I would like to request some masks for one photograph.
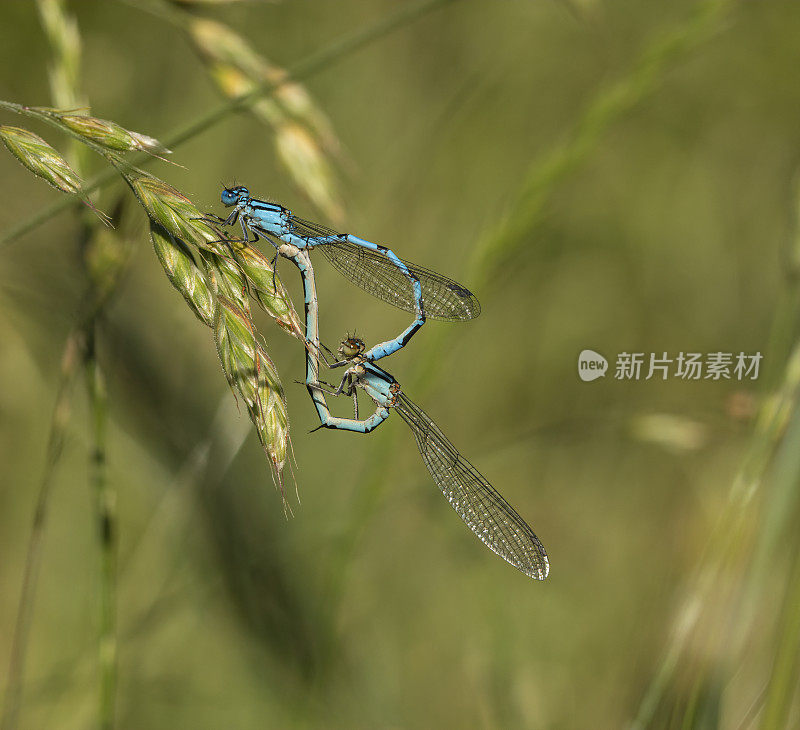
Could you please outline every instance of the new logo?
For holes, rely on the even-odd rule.
[[[608,367],[608,362],[601,354],[589,349],[585,349],[579,354],[578,361],[578,373],[580,378],[585,382],[590,382],[600,377],[604,377]]]

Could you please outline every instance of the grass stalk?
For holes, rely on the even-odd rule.
[[[62,354],[59,383],[51,419],[43,472],[39,487],[24,566],[22,583],[15,625],[11,641],[11,656],[8,671],[0,730],[16,730],[21,703],[26,658],[38,576],[40,567],[44,534],[51,492],[57,465],[62,454],[71,411],[71,393],[82,347],[80,330],[75,330],[68,337]]]
[[[800,344],[796,333],[798,321],[797,304],[800,299],[800,281],[797,274],[797,252],[800,245],[800,200],[796,184],[793,232],[787,240],[785,260],[786,285],[773,317],[767,361],[783,363],[783,371],[774,373],[775,384],[761,407],[751,439],[730,490],[728,501],[711,534],[706,549],[697,563],[685,597],[673,623],[683,629],[674,635],[643,699],[632,728],[638,730],[653,723],[659,705],[668,694],[670,683],[690,662],[687,647],[690,634],[716,637],[716,642],[706,638],[706,645],[713,649],[722,647],[724,636],[730,637],[724,647],[726,660],[732,671],[746,659],[744,651],[756,617],[760,615],[768,581],[773,574],[779,547],[797,514],[796,487],[800,470],[796,445],[800,436]],[[772,681],[768,688],[773,709],[770,722],[774,724],[787,708],[778,706],[791,694],[785,683]],[[778,649],[773,676],[780,675],[779,665],[793,671],[782,652],[787,638],[779,632],[794,633],[789,607],[784,607],[784,626],[778,633]],[[721,591],[730,596],[728,613],[722,620],[714,607],[721,604]],[[767,695],[766,691],[754,700],[749,716],[755,715]],[[795,342],[788,354],[782,343],[791,336]],[[696,681],[698,685],[706,678],[702,672]]]
[[[419,2],[406,4],[392,13],[357,31],[343,36],[322,49],[288,68],[286,80],[302,81],[327,68],[332,64],[356,52],[396,30],[409,24],[436,9],[458,0],[423,0]],[[233,112],[247,108],[263,97],[273,95],[285,81],[264,83],[249,93],[223,103],[167,136],[164,145],[172,150],[212,127]],[[46,207],[5,233],[0,239],[0,248],[41,225],[59,213],[74,205],[75,201],[68,198],[63,198]],[[85,193],[90,193],[108,184],[116,178],[116,169],[107,168],[86,183],[83,189]],[[133,165],[145,165],[152,161],[151,155],[142,154],[134,157]]]
[[[107,479],[106,460],[107,414],[107,395],[104,375],[97,359],[96,344],[97,324],[95,320],[89,327],[84,363],[90,411],[92,441],[90,459],[90,480],[95,497],[97,526],[100,557],[100,580],[99,687],[99,725],[102,730],[110,730],[114,727],[117,672],[116,605],[117,567],[117,530],[116,507],[117,495],[112,483]]]
[[[486,283],[501,264],[527,243],[532,230],[542,222],[549,199],[562,180],[582,165],[599,144],[602,136],[612,124],[626,115],[658,89],[667,71],[687,57],[690,52],[712,37],[723,26],[726,15],[737,0],[707,0],[698,5],[690,17],[676,29],[660,34],[643,52],[625,76],[614,83],[600,89],[565,140],[551,149],[544,158],[535,162],[528,172],[516,201],[497,227],[481,240],[473,252],[468,269],[468,281],[476,286],[475,282]]]
[[[126,259],[115,255],[98,265],[93,255],[118,253],[120,248],[116,239],[97,230],[97,221],[85,216],[83,262],[88,284],[85,300],[88,304],[87,313],[80,326],[90,418],[90,487],[95,495],[95,518],[97,522],[100,570],[100,626],[98,646],[98,666],[100,679],[98,703],[98,725],[103,730],[111,730],[114,726],[116,674],[116,495],[106,476],[107,399],[104,376],[97,359],[97,328],[109,296],[113,293]],[[51,96],[55,105],[68,109],[83,106],[80,91],[81,61],[81,41],[77,20],[68,13],[64,0],[37,0],[40,16],[54,56],[50,74]],[[113,131],[124,132],[126,140],[134,140],[126,129],[112,128],[101,120],[91,120],[94,126],[74,128],[66,124],[72,134],[71,159],[82,176],[88,145],[101,153]],[[78,132],[104,132],[100,137],[82,137]],[[67,116],[62,121],[88,121]]]
[[[800,680],[800,659],[797,648],[800,643],[800,549],[795,540],[793,565],[782,609],[782,615],[777,634],[777,650],[766,694],[761,724],[762,730],[776,730],[788,727],[790,712],[796,689]]]
[[[92,287],[84,297],[84,311],[66,340],[61,359],[60,374],[44,460],[45,465],[41,480],[24,564],[22,584],[12,642],[11,657],[6,685],[3,712],[0,722],[0,730],[16,730],[20,710],[26,658],[43,542],[50,497],[57,464],[62,454],[71,412],[72,387],[79,367],[86,366],[89,335],[108,300],[113,294],[126,262],[126,258],[120,258],[114,264],[104,284]],[[99,236],[106,236],[107,229],[99,229]]]
[[[548,202],[560,185],[584,165],[600,144],[605,133],[616,123],[657,92],[667,73],[724,27],[727,16],[739,0],[706,0],[697,5],[689,17],[676,28],[659,33],[645,48],[624,77],[599,89],[562,142],[551,147],[544,156],[533,161],[514,200],[496,226],[481,237],[471,253],[463,279],[470,288],[485,297],[497,273],[503,269],[511,258],[530,245],[536,230],[546,219]],[[445,361],[440,352],[454,332],[453,328],[439,328],[425,357],[417,359],[416,387],[431,383]]]

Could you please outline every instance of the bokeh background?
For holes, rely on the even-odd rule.
[[[548,549],[553,571],[544,583],[529,580],[485,549],[462,524],[433,485],[404,423],[396,417],[368,437],[312,429],[316,418],[303,387],[303,348],[264,316],[258,320],[286,390],[295,462],[285,490],[295,516],[287,520],[257,439],[224,380],[211,337],[167,281],[149,243],[145,215],[118,181],[95,197],[106,210],[127,195],[121,235],[131,255],[99,329],[97,347],[109,390],[108,478],[118,496],[118,678],[116,728],[719,728],[798,727],[800,421],[796,406],[800,248],[796,178],[800,159],[800,6],[796,2],[539,0],[457,0],[420,6],[394,0],[175,3],[76,0],[57,5],[76,20],[81,45],[80,92],[95,114],[161,139],[220,105],[220,89],[184,32],[189,12],[224,23],[262,57],[287,68],[383,22],[386,30],[356,47],[342,46],[301,80],[334,137],[309,132],[303,115],[289,129],[247,112],[233,113],[174,149],[172,166],[155,160],[148,169],[218,214],[220,182],[235,180],[307,217],[356,233],[461,281],[482,300],[481,318],[466,324],[431,322],[385,367],[531,524]],[[71,387],[63,453],[53,469],[45,464],[63,348],[86,296],[82,214],[75,208],[0,247],[0,679],[6,677],[34,508],[43,474],[52,474],[18,728],[89,728],[97,724],[100,551],[89,465],[91,429],[83,377]],[[614,360],[618,352],[757,352],[765,355],[758,381],[578,380],[576,357],[586,347]],[[0,98],[27,104],[52,104],[48,70],[59,64],[34,2],[6,0],[0,8]],[[369,344],[400,330],[409,318],[362,294],[320,259],[317,268],[323,336],[330,343],[355,328]],[[2,151],[0,234],[61,199]],[[5,113],[1,122],[33,128],[62,150],[70,144],[53,130]],[[302,311],[295,271],[285,261],[280,273]],[[85,157],[86,177],[104,169],[103,160]]]

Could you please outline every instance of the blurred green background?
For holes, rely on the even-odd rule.
[[[431,322],[385,366],[536,530],[552,558],[547,581],[532,582],[486,550],[455,516],[430,479],[407,428],[396,416],[369,437],[326,431],[309,434],[316,417],[303,387],[304,351],[265,317],[258,320],[286,389],[295,462],[286,493],[296,515],[287,521],[247,415],[237,411],[208,332],[166,280],[148,242],[145,216],[129,196],[126,226],[132,257],[100,329],[98,347],[109,390],[108,478],[119,494],[118,728],[446,728],[797,727],[798,527],[798,430],[795,422],[798,253],[796,175],[800,158],[800,5],[795,2],[460,0],[436,6],[302,80],[343,146],[329,188],[342,204],[341,221],[315,207],[274,149],[274,131],[248,113],[232,114],[174,151],[175,167],[157,161],[150,170],[218,214],[220,181],[235,180],[307,217],[340,226],[465,283],[483,303],[481,318],[466,324]],[[6,675],[28,541],[66,338],[78,315],[85,287],[78,216],[67,211],[0,250],[0,679]],[[19,728],[96,727],[99,559],[87,465],[91,439],[83,379],[79,379],[49,505]],[[64,7],[76,17],[82,44],[81,89],[95,114],[160,139],[221,103],[203,64],[158,3],[75,0]],[[285,68],[405,7],[398,0],[207,4],[198,11],[231,26],[265,57]],[[762,352],[759,381],[578,380],[575,360],[583,348],[597,349],[613,362],[618,352]],[[33,2],[6,0],[0,8],[0,99],[50,105],[48,70],[54,58]],[[321,259],[317,269],[323,337],[329,344],[354,327],[369,344],[392,336],[409,318],[353,288]],[[60,198],[2,151],[0,234]],[[68,146],[56,132],[5,113],[1,122],[33,128],[62,150]],[[279,270],[303,313],[296,273],[285,261]],[[97,198],[108,210],[123,185],[116,183]],[[104,169],[102,161],[87,158],[88,173]]]

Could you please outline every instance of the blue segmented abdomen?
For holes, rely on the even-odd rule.
[[[396,380],[388,373],[371,362],[364,362],[361,366],[363,373],[359,378],[361,387],[363,388],[369,397],[379,405],[385,407],[393,407],[400,392],[400,387]]]
[[[480,314],[480,306],[475,296],[462,285],[436,272],[403,259],[390,249],[354,235],[339,233],[323,226],[289,214],[287,232],[302,239],[308,247],[318,249],[341,274],[372,295],[406,311],[417,313],[420,296],[425,317],[455,321],[472,319]]]
[[[430,318],[453,321],[472,319],[480,314],[480,305],[476,297],[464,286],[434,271],[400,258],[389,248],[350,234],[342,234],[320,224],[297,217],[285,208],[251,198],[241,212],[248,225],[256,232],[274,236],[301,249],[307,248],[318,249],[341,274],[371,295],[406,311]]]

